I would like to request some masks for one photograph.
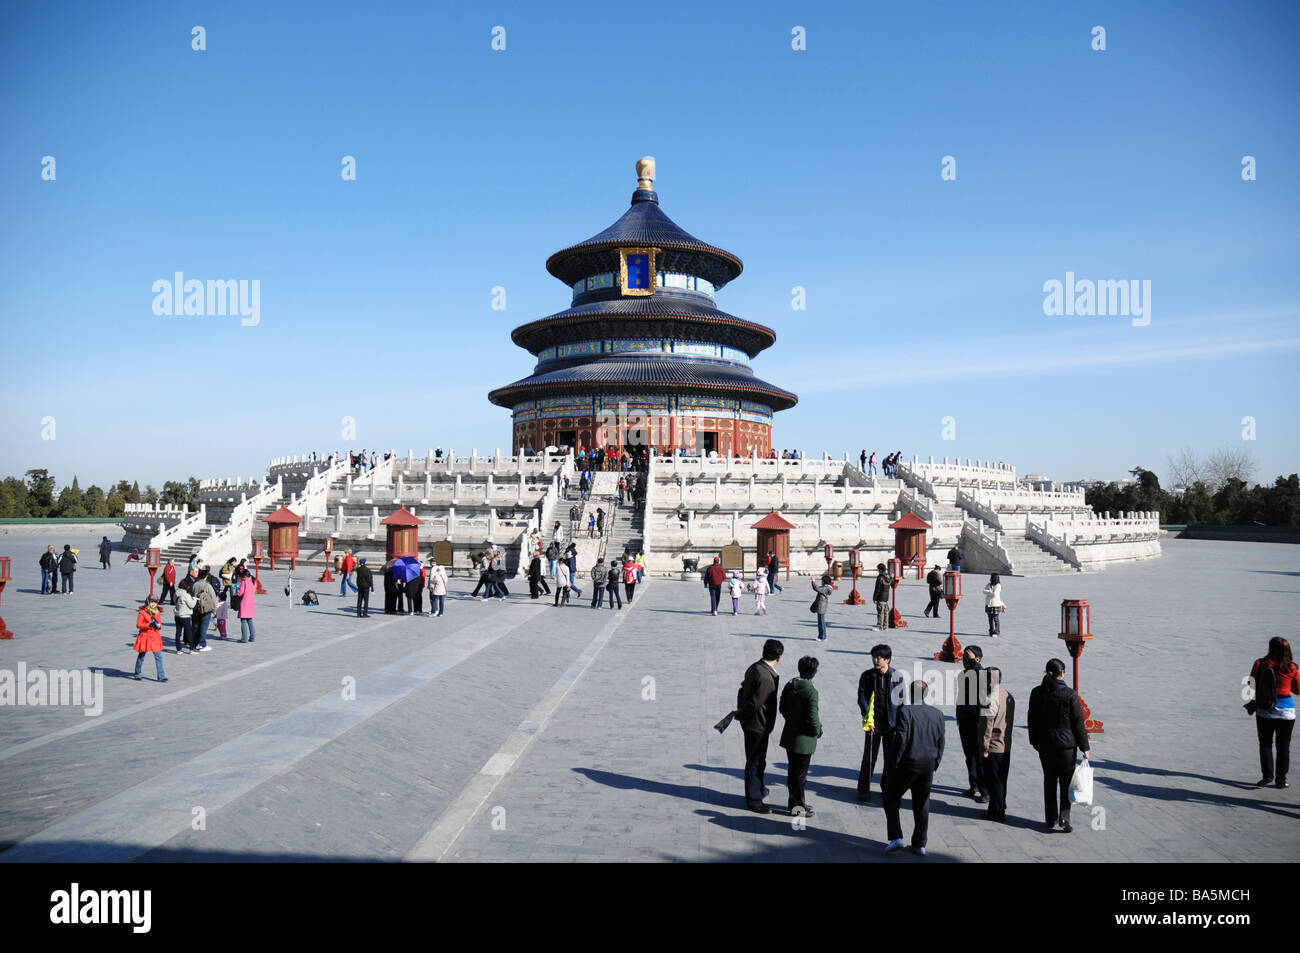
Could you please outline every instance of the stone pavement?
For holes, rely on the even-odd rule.
[[[947,633],[947,619],[922,619],[923,584],[909,580],[898,590],[908,629],[869,632],[870,607],[832,605],[830,641],[817,643],[808,579],[795,577],[758,618],[747,596],[740,616],[709,616],[702,586],[663,579],[638,588],[631,610],[588,609],[589,590],[567,610],[514,593],[507,602],[468,600],[469,580],[454,580],[445,617],[353,617],[334,585],[310,583],[323,596],[320,608],[287,607],[283,572],[262,574],[269,593],[258,600],[258,642],[245,646],[209,638],[213,651],[194,656],[165,655],[169,683],[131,680],[134,607],[149,586],[146,571],[115,553],[111,572],[85,559],[72,596],[39,597],[35,564],[45,539],[11,533],[0,540],[18,575],[0,600],[0,613],[18,638],[0,644],[0,670],[95,668],[105,672],[103,713],[91,718],[72,706],[0,707],[0,860],[389,860],[437,858],[468,861],[857,860],[923,862],[909,854],[883,859],[884,812],[854,801],[862,738],[854,692],[872,643],[887,641],[902,672],[956,670],[930,659]],[[1007,826],[979,820],[983,807],[959,796],[966,783],[954,724],[935,787],[927,862],[999,860],[1134,861],[1282,861],[1300,847],[1296,790],[1259,789],[1254,725],[1241,709],[1241,680],[1272,634],[1287,635],[1300,586],[1300,549],[1279,545],[1169,540],[1164,558],[1092,574],[1008,580],[1002,638],[983,638],[982,578],[970,575],[957,617],[959,638],[981,645],[1018,701]],[[804,653],[818,656],[824,737],[812,762],[808,796],[818,813],[799,830],[783,812],[761,817],[743,810],[741,732],[711,730],[732,705],[741,676],[769,636],[784,640],[783,682]],[[1041,833],[1041,774],[1024,729],[1028,696],[1049,656],[1067,657],[1058,638],[1059,601],[1066,597],[1091,600],[1095,638],[1081,659],[1082,690],[1106,731],[1092,740],[1098,791],[1094,810],[1075,809],[1072,835]],[[769,804],[785,807],[784,752],[773,743],[769,751]],[[318,571],[294,574],[299,594]],[[67,540],[91,554],[90,537]]]

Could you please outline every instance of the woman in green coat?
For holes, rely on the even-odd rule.
[[[810,761],[822,732],[819,716],[818,694],[812,682],[820,664],[815,657],[805,656],[798,661],[799,677],[788,682],[782,693],[779,709],[784,719],[784,726],[779,745],[786,749],[788,757],[788,806],[791,816],[814,816],[814,811],[805,802],[805,787]]]

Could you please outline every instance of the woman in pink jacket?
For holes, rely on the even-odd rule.
[[[255,638],[254,618],[255,614],[255,582],[245,568],[241,573],[241,579],[236,594],[239,601],[238,610],[241,632],[240,643],[253,642]]]

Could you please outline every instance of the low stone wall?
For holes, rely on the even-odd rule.
[[[1300,527],[1270,526],[1256,526],[1252,525],[1240,526],[1200,524],[1193,524],[1188,526],[1175,538],[1252,542],[1289,543],[1300,543]]]

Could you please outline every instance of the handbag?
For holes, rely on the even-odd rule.
[[[1089,760],[1085,758],[1076,768],[1069,786],[1069,798],[1071,802],[1084,805],[1091,805],[1093,797],[1093,770]]]

